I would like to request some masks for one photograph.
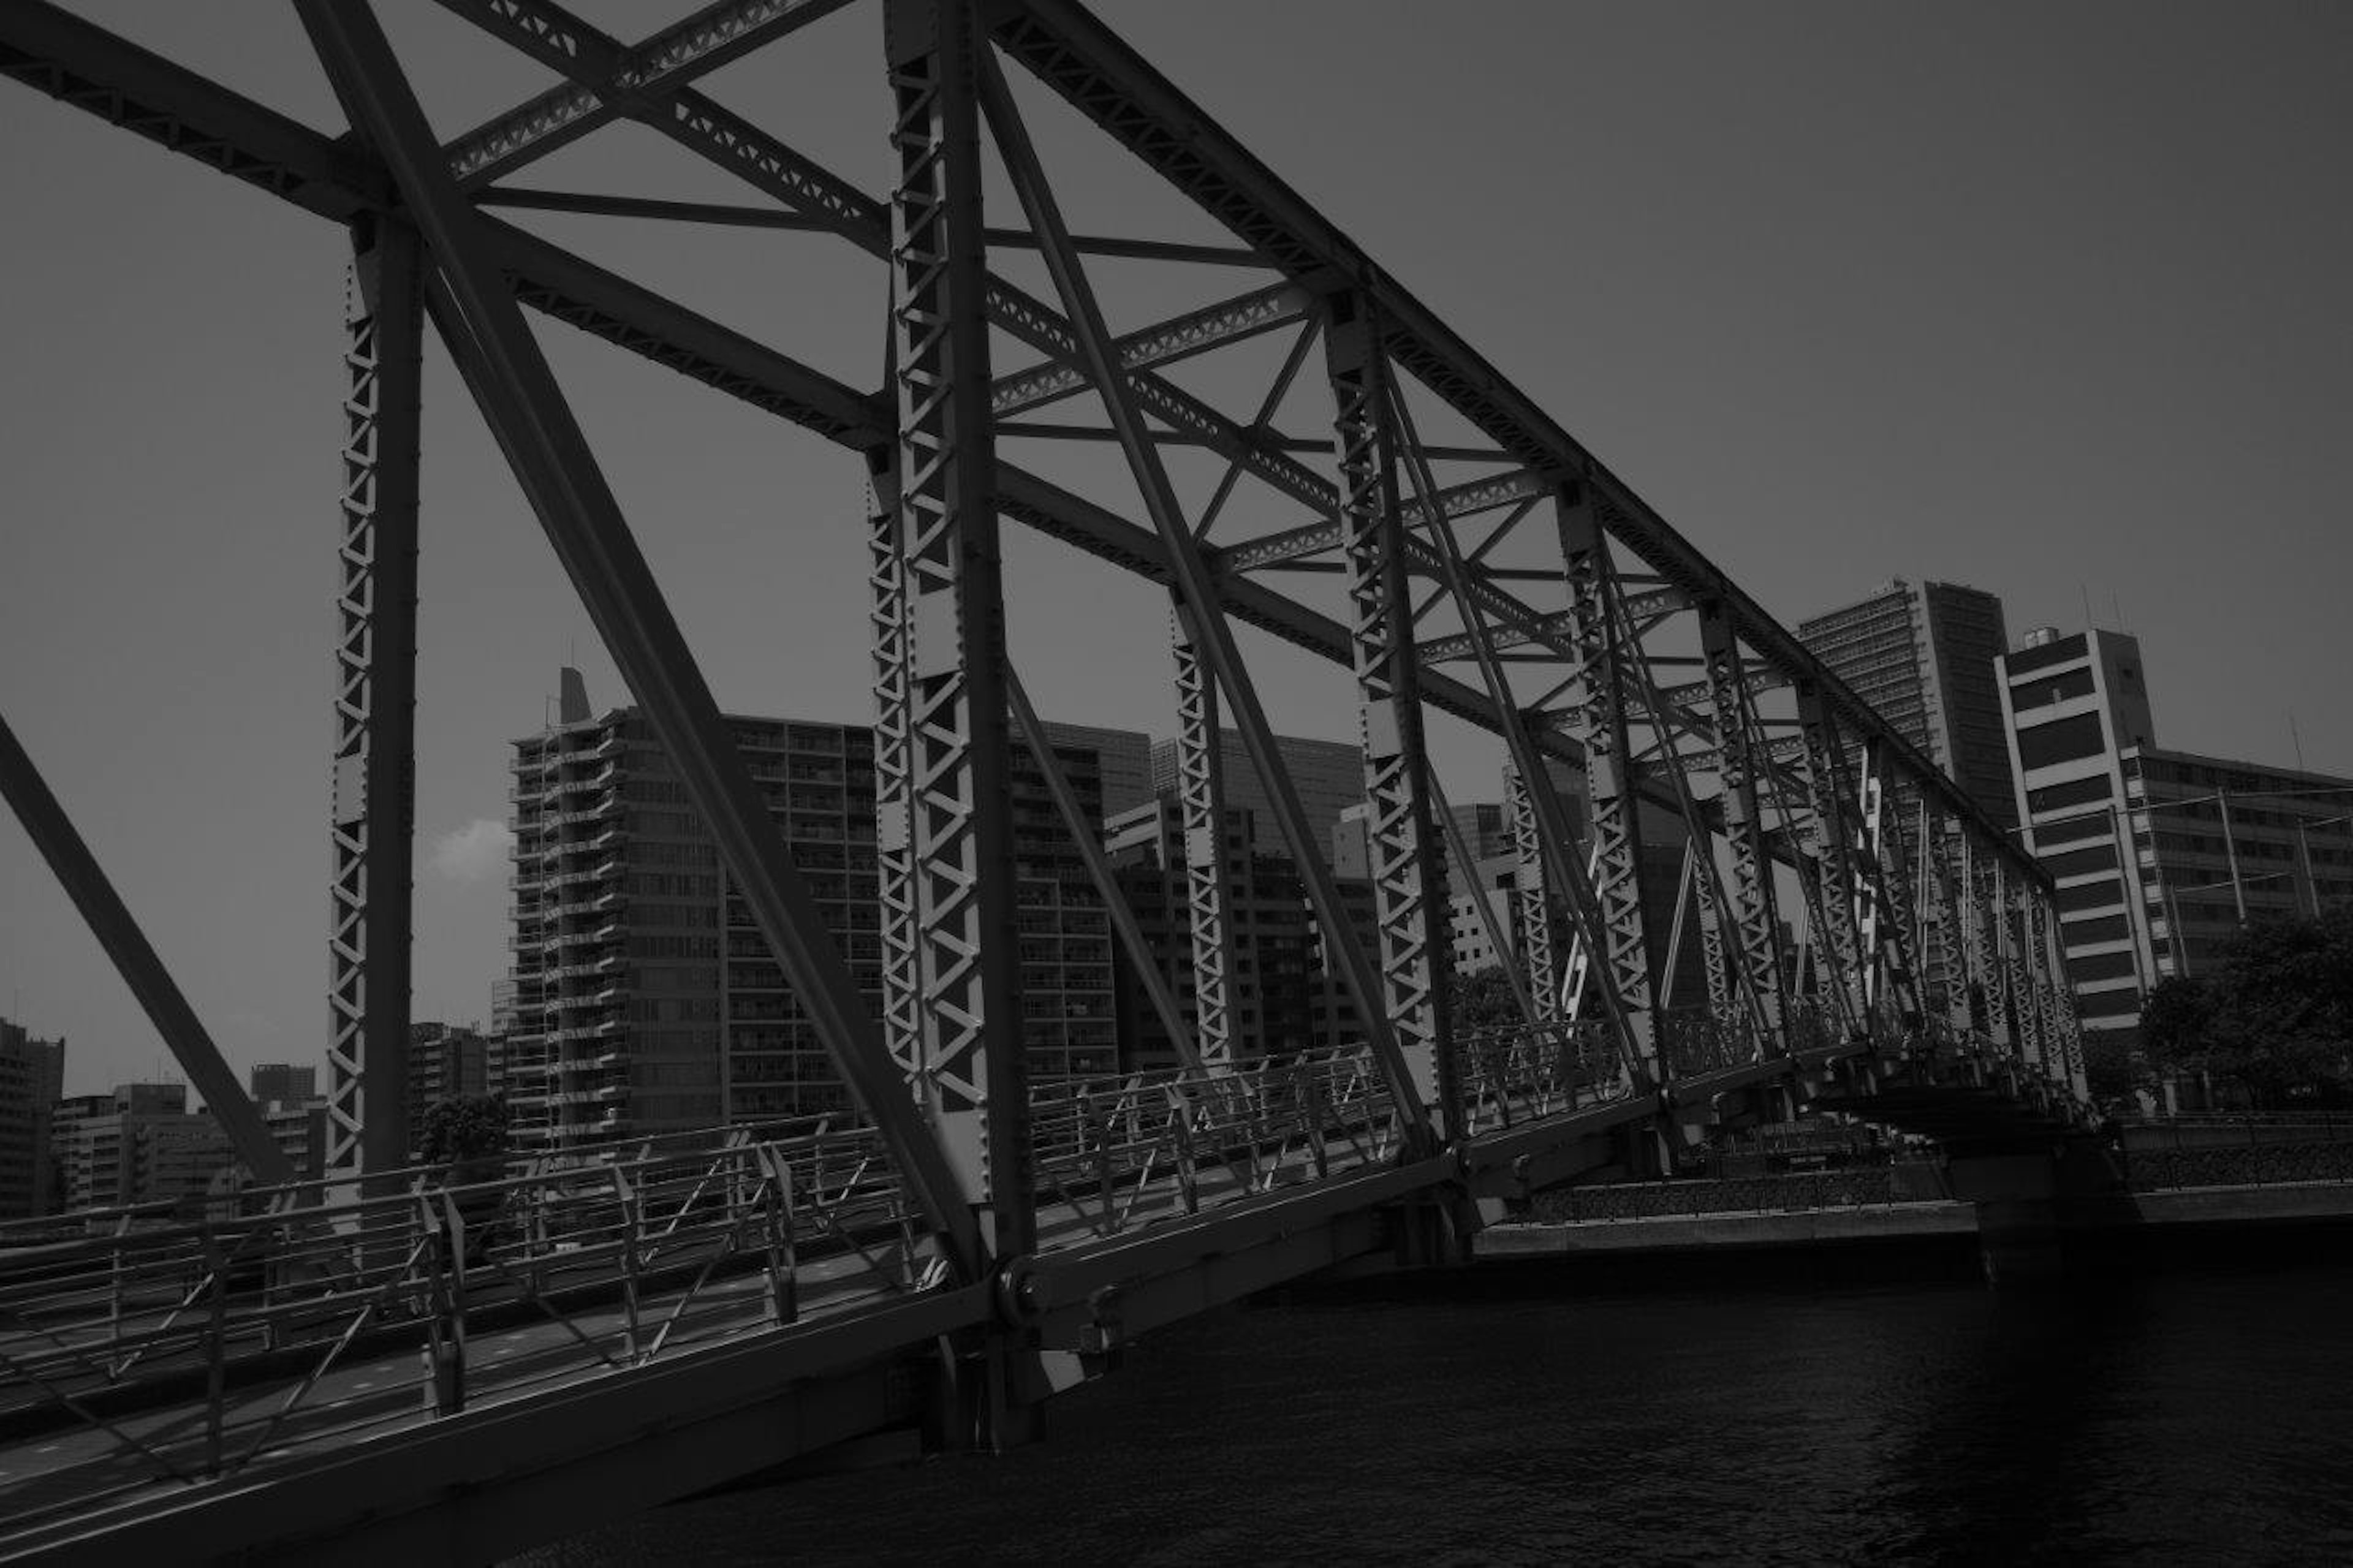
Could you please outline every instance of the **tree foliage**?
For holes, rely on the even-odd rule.
[[[1449,994],[1451,1025],[1458,1031],[1517,1026],[1525,1021],[1505,972],[1499,966],[1469,973],[1452,972]]]
[[[427,1109],[418,1142],[424,1160],[429,1163],[452,1165],[501,1160],[509,1149],[508,1109],[502,1098],[473,1095],[444,1099]]]
[[[2339,1100],[2353,1083],[2353,908],[2338,908],[2316,919],[2270,920],[2251,925],[2226,942],[2219,964],[2200,976],[2167,978],[2151,992],[2142,1013],[2142,1037],[2151,1064],[2162,1070],[2204,1075],[2238,1088],[2255,1107],[2271,1107],[2293,1100]]]

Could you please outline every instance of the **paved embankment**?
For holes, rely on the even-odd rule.
[[[1895,1205],[1792,1212],[1682,1215],[1566,1223],[1505,1224],[1486,1228],[1474,1240],[1474,1257],[1482,1259],[1508,1259],[1571,1255],[1675,1251],[1747,1247],[1784,1247],[1974,1233],[1977,1220],[1971,1205],[1937,1201]]]
[[[1730,1212],[1493,1226],[1474,1238],[1474,1258],[1497,1261],[1567,1257],[1689,1252],[1718,1248],[1770,1247],[1900,1240],[1976,1233],[1978,1225],[1973,1205],[1947,1200],[1834,1207],[1788,1212]],[[2317,1183],[2306,1184],[2185,1189],[2129,1194],[2104,1211],[2086,1229],[2106,1232],[2220,1228],[2353,1220],[2353,1184]]]

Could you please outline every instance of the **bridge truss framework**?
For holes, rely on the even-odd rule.
[[[463,380],[931,1238],[944,1282],[996,1292],[997,1327],[958,1329],[954,1421],[969,1442],[1018,1437],[1024,1358],[1041,1350],[1039,1141],[1020,1045],[1008,771],[1022,743],[1062,783],[1008,656],[997,530],[1009,520],[1167,591],[1196,993],[1188,1013],[1149,962],[1138,964],[1183,1061],[1171,1102],[1207,1105],[1248,1061],[1231,996],[1233,894],[1223,873],[1220,717],[1240,733],[1356,1018],[1398,1170],[1434,1173],[1463,1203],[1526,1190],[1579,1100],[1548,1101],[1535,1054],[1463,1034],[1448,1016],[1448,861],[1466,857],[1430,766],[1428,727],[1440,714],[1495,736],[1511,777],[1513,989],[1531,1038],[1601,1041],[1621,1096],[1672,1118],[1692,1091],[1801,1078],[1836,1058],[1937,1059],[2079,1101],[2083,1068],[2048,880],[1960,791],[1636,493],[1076,0],[877,0],[896,186],[870,195],[697,89],[696,80],[847,5],[848,0],[727,0],[636,42],[606,35],[549,0],[440,0],[484,37],[560,73],[559,85],[452,139],[437,136],[367,4],[297,0],[353,134],[323,134],[39,0],[0,5],[0,72],[349,229],[353,252],[335,710],[332,1093],[334,1176],[361,1188],[404,1159],[420,361],[431,335]],[[867,472],[885,971],[881,1016],[869,1013],[522,312],[558,320],[849,448]],[[501,208],[770,226],[827,235],[882,264],[891,279],[888,377],[861,391],[495,215]],[[1236,627],[1269,632],[1350,672],[1361,740],[1377,921],[1361,941],[1278,748]],[[1043,86],[1231,236],[1219,246],[1072,234],[1008,75]],[[15,742],[0,731],[0,784],[121,963],[193,1079],[227,1071]],[[513,183],[543,157],[619,120],[652,130],[749,188],[745,205],[567,195]],[[1101,257],[1265,273],[1249,291],[1115,331],[1089,270]],[[1277,331],[1291,334],[1275,383],[1245,409],[1187,390],[1166,370]],[[1131,517],[1004,456],[1014,441],[1046,451],[1117,449],[1134,485]],[[1647,908],[1643,847],[1669,822],[1685,852],[1672,912]],[[1166,453],[1206,449],[1226,465],[1207,505],[1183,505]],[[984,146],[1011,179],[1020,225],[993,227],[982,208]],[[1668,952],[1690,928],[1702,942],[1704,994],[1676,999]],[[1043,260],[1050,300],[991,268],[1011,248]],[[1553,776],[1582,769],[1592,818],[1581,843]],[[1074,397],[1100,403],[1103,424],[1046,423],[1037,413]],[[1278,584],[1343,579],[1338,614]],[[265,1132],[230,1115],[241,1149],[268,1175]],[[1436,419],[1469,437],[1423,440]]]

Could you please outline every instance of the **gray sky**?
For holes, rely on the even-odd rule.
[[[2003,597],[2011,628],[2122,620],[2143,639],[2162,743],[2285,763],[2292,710],[2309,765],[2353,773],[2353,721],[2341,693],[2353,279],[2353,9],[2326,4],[1103,5],[1100,9],[1166,71],[1788,621],[1904,574],[1969,582]],[[234,1062],[319,1059],[325,1033],[326,795],[339,426],[342,239],[330,226],[14,84],[2,88],[0,357],[0,702]],[[841,719],[867,717],[860,470],[851,456],[561,328],[542,334],[723,705]],[[575,644],[600,707],[626,695],[438,352],[428,367],[417,873],[418,1016],[480,1017],[503,960],[505,740],[533,728]],[[862,386],[880,378],[881,268],[828,237],[552,219],[533,226]],[[1050,714],[1166,731],[1165,604],[1153,590],[1008,529],[1013,651]],[[76,1091],[168,1068],[162,1047],[12,820],[0,820],[0,1010],[69,1040]],[[712,93],[879,194],[888,184],[887,114],[873,13],[861,5],[709,82]],[[286,6],[84,1],[81,12],[324,129],[339,118]],[[1021,93],[1075,228],[1215,239],[1204,221],[1039,92]],[[423,4],[380,5],[446,135],[551,79]],[[535,184],[752,200],[646,132],[606,130],[523,177]],[[1249,642],[1278,725],[1337,739],[1353,732],[1344,673]],[[1114,328],[1247,288],[1257,275],[1103,266]],[[1492,794],[1494,755],[1447,735],[1443,763],[1457,799]],[[586,6],[617,34],[649,33],[686,5]],[[1234,407],[1281,354],[1280,337],[1237,353]],[[1140,515],[1099,461],[1090,490]],[[1190,495],[1215,471],[1179,462]]]

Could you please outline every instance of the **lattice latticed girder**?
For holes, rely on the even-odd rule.
[[[1765,841],[1757,789],[1758,754],[1764,749],[1736,635],[1720,600],[1710,598],[1698,605],[1698,616],[1720,780],[1719,797],[1731,862],[1737,962],[1743,966],[1777,1034],[1787,1017],[1788,979],[1771,858]]]
[[[1800,875],[1810,869],[1815,893],[1809,914],[1820,924],[1814,948],[1818,966],[1828,964],[1825,989],[1833,989],[1850,1028],[1862,1028],[1870,1015],[1872,958],[1857,923],[1859,889],[1850,853],[1856,834],[1842,783],[1844,744],[1835,716],[1811,682],[1799,682],[1797,690],[1808,802],[1814,826],[1810,855],[1801,858]]]
[[[1599,926],[1598,961],[1607,965],[1626,1014],[1635,1050],[1655,1068],[1651,1037],[1654,1010],[1642,888],[1637,773],[1628,736],[1624,671],[1609,597],[1617,592],[1606,537],[1590,488],[1579,487],[1556,500],[1556,520],[1569,597],[1569,614],[1577,675],[1567,700],[1568,731],[1585,751],[1589,800],[1593,889]]]
[[[1232,926],[1219,709],[1213,673],[1201,656],[1185,607],[1171,604],[1171,642],[1177,714],[1176,775],[1183,844],[1183,883],[1189,930],[1194,984],[1197,1047],[1205,1064],[1236,1060],[1241,1043],[1236,1039],[1239,1014],[1232,1005],[1235,935]]]
[[[1514,858],[1514,908],[1521,961],[1538,1022],[1553,1022],[1565,1016],[1564,983],[1559,968],[1556,906],[1548,891],[1537,818],[1529,782],[1514,768],[1507,777],[1509,824]]]
[[[1399,437],[1388,416],[1389,374],[1366,300],[1343,292],[1326,300],[1325,358],[1334,397],[1349,594],[1351,649],[1358,695],[1367,820],[1366,839],[1376,904],[1379,963],[1388,1017],[1419,1089],[1442,1107],[1450,1139],[1460,1132],[1460,1099],[1448,1036],[1444,990],[1448,967],[1445,892],[1430,804],[1395,443]]]
[[[1034,1242],[1016,959],[1000,550],[994,500],[976,82],[978,40],[968,5],[890,0],[884,10],[896,158],[890,258],[905,626],[910,649],[908,788],[919,987],[920,1097],[968,1192],[986,1194],[997,1253],[1029,1251]]]
[[[406,1090],[409,1024],[417,525],[422,312],[419,239],[406,226],[369,216],[357,226],[346,312],[346,364],[332,820],[331,969],[327,1171],[349,1178],[407,1164]]]
[[[869,527],[871,599],[870,626],[874,668],[878,894],[880,906],[881,1026],[884,1043],[911,1092],[921,1074],[920,971],[910,788],[913,740],[911,719],[912,648],[901,499],[893,452],[870,454]]]

